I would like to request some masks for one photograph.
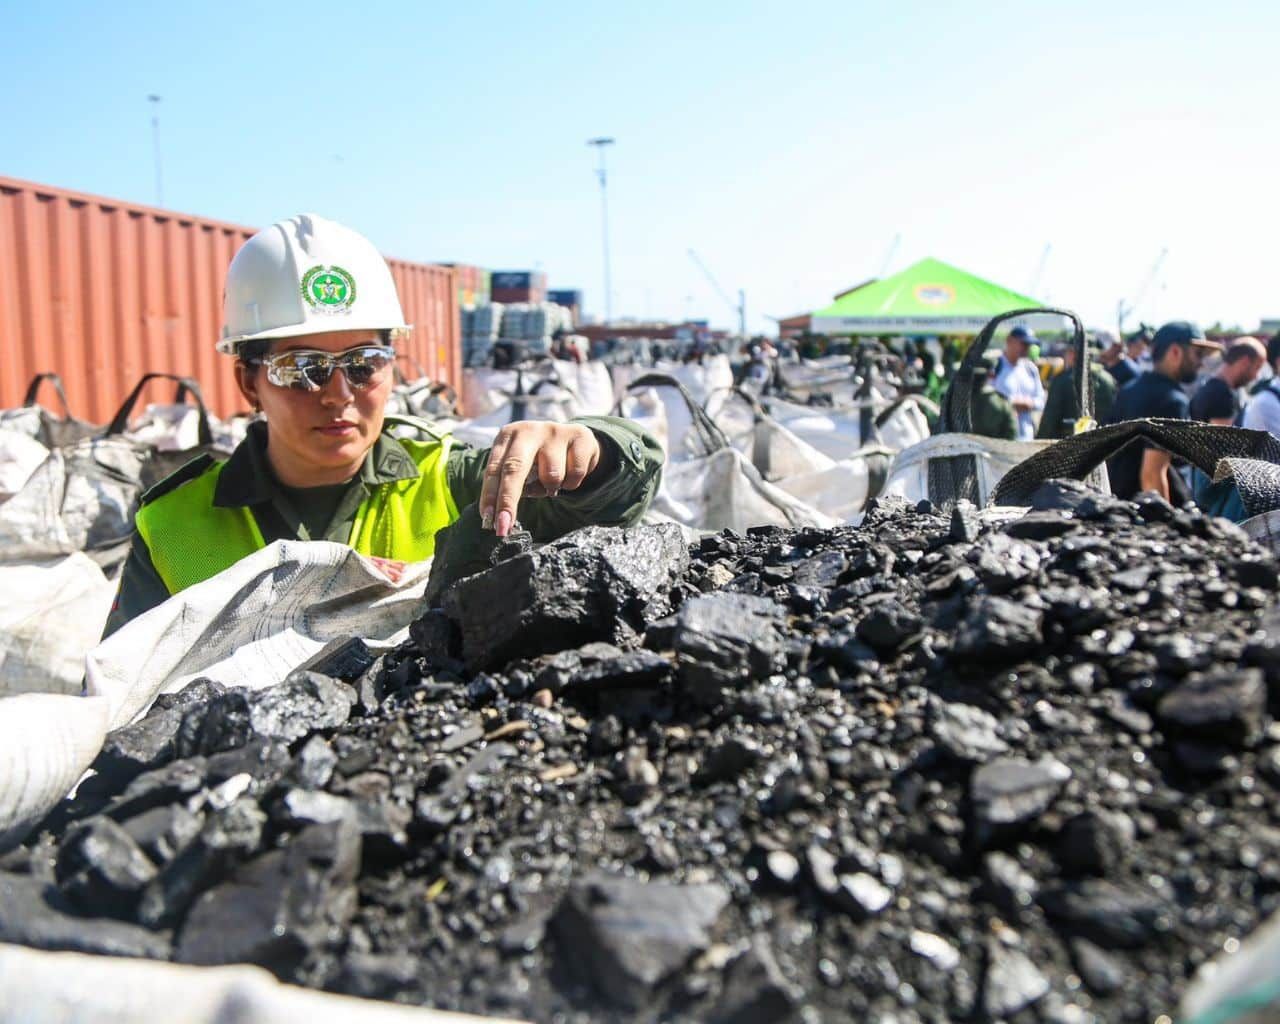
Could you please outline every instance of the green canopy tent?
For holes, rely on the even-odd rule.
[[[975,334],[993,317],[1011,310],[1042,305],[1038,301],[982,279],[938,260],[928,258],[914,264],[896,275],[861,286],[839,297],[833,305],[812,314],[811,329],[814,333],[832,335]]]

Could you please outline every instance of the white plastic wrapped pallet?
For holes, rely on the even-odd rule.
[[[328,994],[280,983],[265,970],[253,966],[196,967],[153,961],[38,951],[0,943],[0,1020],[29,1024],[131,1024],[157,1020],[169,1024],[282,1024],[300,1021],[315,1024],[504,1024],[497,1018],[485,1018]]]

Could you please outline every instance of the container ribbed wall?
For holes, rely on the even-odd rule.
[[[142,373],[159,370],[197,378],[212,412],[225,416],[246,409],[231,372],[231,360],[213,349],[221,327],[221,301],[225,272],[233,255],[255,229],[0,177],[0,409],[17,406],[34,374],[51,370],[62,376],[73,415],[98,423],[107,423]],[[416,327],[409,341],[401,344],[410,377],[419,365],[429,376],[458,386],[461,373],[460,329],[455,271],[446,267],[389,260],[407,321]],[[172,388],[155,385],[143,401],[170,401]],[[41,394],[49,408],[51,395]]]

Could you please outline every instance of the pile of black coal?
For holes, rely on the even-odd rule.
[[[1026,516],[1000,523],[880,501],[860,529],[764,529],[711,536],[687,549],[667,530],[588,530],[536,551],[521,545],[434,586],[440,604],[415,624],[412,641],[358,679],[301,672],[282,686],[250,695],[206,685],[165,701],[110,741],[93,779],[24,847],[0,859],[0,941],[213,963],[259,962],[289,981],[347,993],[534,1020],[1147,1022],[1173,1013],[1195,969],[1280,907],[1280,608],[1277,563],[1230,524],[1148,498],[1131,504],[1053,483]]]

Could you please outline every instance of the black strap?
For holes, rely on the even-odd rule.
[[[152,379],[161,379],[173,381],[177,385],[175,401],[179,401],[188,397],[194,400],[199,412],[198,444],[202,447],[211,447],[213,443],[213,435],[207,408],[198,382],[192,378],[161,372],[151,372],[143,375],[118,410],[106,429],[105,436],[120,435],[126,432],[134,408],[143,389]]]
[[[701,442],[706,454],[709,455],[721,449],[731,447],[728,439],[702,407],[698,405],[684,385],[671,375],[658,372],[643,374],[628,385],[627,390],[630,391],[646,387],[670,387],[675,389],[682,397],[691,415],[694,431]]]
[[[23,407],[31,407],[37,404],[37,396],[42,384],[47,381],[52,385],[61,403],[64,419],[70,419],[71,415],[64,387],[59,375],[54,372],[42,372],[35,375],[30,382],[23,401]]]
[[[967,433],[972,431],[972,372],[982,359],[999,326],[1005,322],[1033,315],[1056,315],[1068,318],[1073,326],[1072,344],[1076,354],[1077,377],[1075,381],[1077,403],[1083,417],[1094,418],[1094,399],[1092,377],[1090,370],[1091,356],[1083,324],[1075,312],[1055,307],[1031,307],[1011,311],[995,317],[984,326],[967,352],[944,396],[938,433],[952,432]]]
[[[990,504],[1020,506],[1028,505],[1036,489],[1047,480],[1054,478],[1084,479],[1093,470],[1133,441],[1141,439],[1164,449],[1196,466],[1212,478],[1219,460],[1230,457],[1255,459],[1280,465],[1280,440],[1266,432],[1176,419],[1145,419],[1121,422],[1059,440],[1015,466],[1005,475],[992,493]]]

